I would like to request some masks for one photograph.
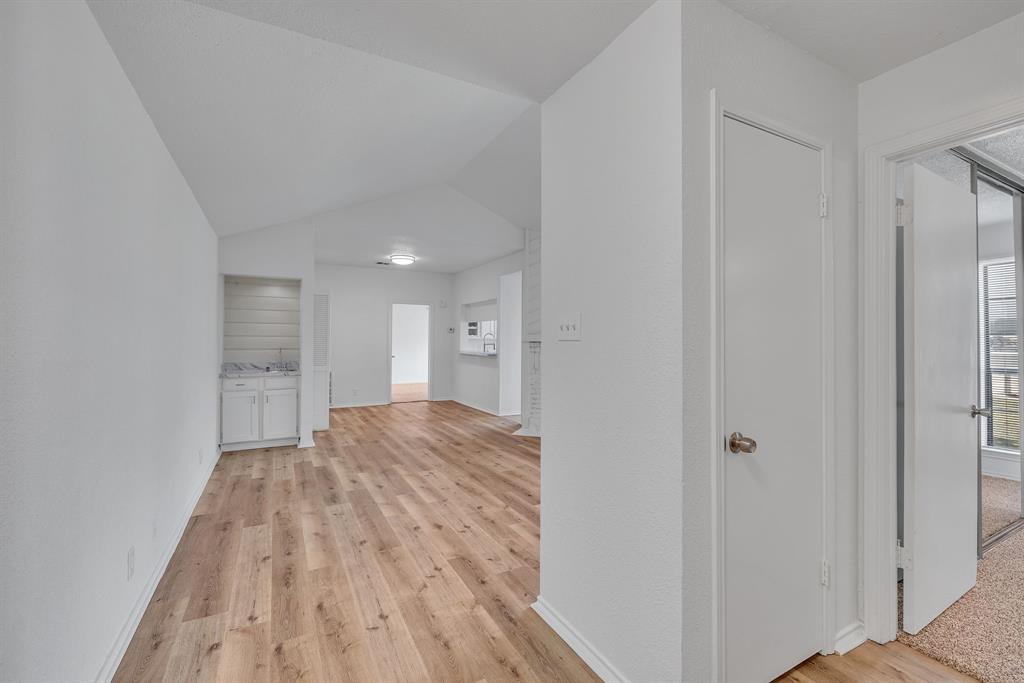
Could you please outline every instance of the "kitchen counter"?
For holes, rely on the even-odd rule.
[[[222,372],[219,377],[223,379],[246,378],[272,377],[275,376],[300,376],[302,372],[298,371],[275,370],[263,371],[252,370],[254,371],[234,372]]]

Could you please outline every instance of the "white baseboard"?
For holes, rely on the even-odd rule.
[[[843,655],[864,643],[867,639],[864,624],[858,620],[848,625],[836,634],[835,643],[835,650],[838,654]]]
[[[598,651],[542,597],[538,597],[532,608],[569,646],[592,670],[597,676],[607,683],[628,683],[628,679],[620,672]]]
[[[332,409],[341,408],[375,407],[389,405],[389,403],[371,402],[366,403],[355,403],[337,404],[333,404],[329,407]]]
[[[497,412],[456,398],[457,399],[451,399],[455,402],[467,407],[495,416],[500,416]]]
[[[310,447],[314,444],[310,443],[306,446],[302,446],[297,437],[290,437],[292,438],[277,439],[249,442],[244,442],[225,444],[221,445],[221,453],[240,451],[243,450],[258,449],[284,446]]]
[[[1016,453],[996,450],[982,449],[982,475],[1019,481],[1021,477],[1021,465],[1020,456]]]
[[[95,680],[106,683],[111,681],[152,598],[158,584],[165,572],[170,560],[182,537],[194,510],[202,496],[219,458],[219,454],[212,461],[188,503],[178,528],[147,581],[128,618],[106,658]]]

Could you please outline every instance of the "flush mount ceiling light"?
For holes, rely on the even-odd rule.
[[[398,265],[411,265],[416,261],[416,257],[409,254],[392,254],[389,258],[391,264]]]

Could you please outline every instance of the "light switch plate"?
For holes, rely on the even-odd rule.
[[[581,312],[576,312],[563,315],[559,321],[557,341],[581,341]]]

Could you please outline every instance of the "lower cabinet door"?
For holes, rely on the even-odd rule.
[[[297,389],[284,389],[264,390],[263,395],[263,427],[262,440],[287,438],[297,437]]]
[[[246,442],[259,440],[259,421],[258,392],[253,391],[222,392],[222,414],[221,418],[222,436],[221,442],[225,444]]]

